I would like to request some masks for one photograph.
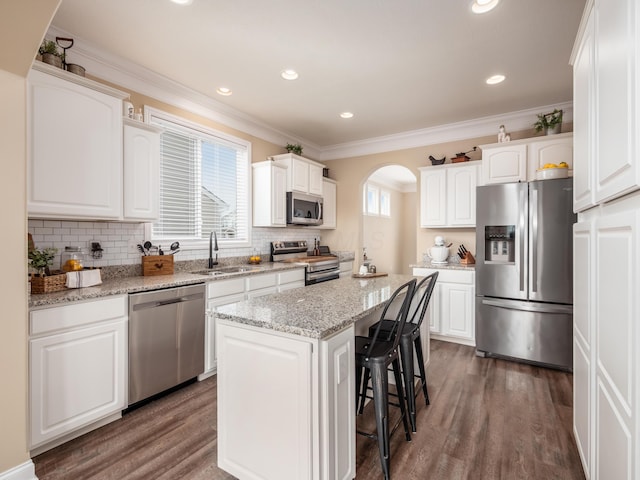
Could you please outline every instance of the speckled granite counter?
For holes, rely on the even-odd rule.
[[[456,263],[436,264],[429,262],[421,262],[423,263],[409,265],[410,268],[421,268],[438,269],[461,270],[475,270],[475,264],[467,265]]]
[[[311,338],[324,339],[341,330],[373,312],[383,308],[383,304],[399,286],[413,278],[412,276],[391,274],[387,276],[368,279],[359,279],[348,277],[322,283],[220,307],[216,312],[219,317],[236,322]]]
[[[257,272],[248,272],[224,276],[214,277],[183,272],[179,272],[172,275],[150,276],[137,276],[105,279],[101,285],[76,289],[68,289],[58,292],[42,294],[29,294],[29,308],[50,306],[112,295],[125,294],[151,290],[167,288],[184,285],[188,285],[213,281],[220,281],[242,276],[255,275],[278,271],[300,268],[302,267],[295,264],[273,263],[267,262],[260,265],[261,270]]]

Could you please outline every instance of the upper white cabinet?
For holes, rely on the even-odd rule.
[[[323,178],[322,173],[323,169],[323,165],[300,156],[290,153],[277,155],[272,157],[276,163],[287,168],[287,178],[286,191],[293,191],[321,196],[323,193]]]
[[[286,227],[286,196],[287,168],[271,161],[265,161],[252,164],[253,174],[253,226],[258,227]]]
[[[127,94],[39,62],[34,62],[34,68],[28,77],[27,114],[28,127],[27,208],[29,217],[53,218],[119,219],[123,216],[122,183],[123,136],[122,129],[122,100]]]
[[[455,164],[432,167],[423,167],[419,169],[421,174],[420,197],[420,226],[424,228],[441,227],[475,227],[475,204],[478,173],[478,167],[475,162],[470,164],[466,163],[462,165]]]
[[[565,161],[569,166],[569,175],[572,175],[573,155],[573,133],[564,133],[500,143],[481,145],[482,153],[482,179],[484,184],[520,182],[536,180],[536,171],[548,163],[558,164]]]
[[[323,224],[317,228],[326,229],[335,229],[337,226],[337,214],[336,210],[337,200],[337,183],[333,180],[325,178],[322,179],[323,187]]]
[[[158,219],[159,189],[160,129],[143,123],[124,118],[124,220],[152,221]]]

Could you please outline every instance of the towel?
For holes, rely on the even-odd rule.
[[[90,270],[86,270],[70,272],[67,272],[66,277],[66,288],[80,288],[98,285],[102,283],[101,278],[101,269],[92,269]]]

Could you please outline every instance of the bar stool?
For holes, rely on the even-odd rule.
[[[355,336],[356,385],[356,408],[357,410],[360,385],[364,370],[367,380],[370,374],[372,379],[373,399],[376,421],[376,435],[370,434],[358,431],[358,433],[377,439],[382,467],[385,479],[390,479],[390,455],[389,440],[390,434],[388,412],[389,399],[387,369],[392,366],[398,394],[400,411],[407,441],[411,440],[407,411],[405,407],[398,350],[398,346],[401,336],[395,333],[403,330],[408,314],[416,283],[414,278],[400,287],[395,291],[387,302],[380,318],[385,319],[390,306],[404,293],[404,297],[402,304],[391,323],[390,328],[387,332],[383,332],[380,327],[374,330],[371,337]],[[378,321],[379,327],[384,322]]]
[[[423,278],[416,286],[409,310],[408,319],[402,329],[395,330],[395,320],[384,319],[370,327],[369,335],[379,328],[381,332],[400,332],[400,355],[410,421],[412,430],[416,433],[416,404],[415,379],[419,377],[426,405],[430,404],[428,393],[420,333],[420,328],[430,301],[438,276],[438,271]],[[359,413],[362,413],[364,405],[364,397],[368,382],[365,372]],[[414,352],[416,357],[419,369],[419,375],[414,374]]]

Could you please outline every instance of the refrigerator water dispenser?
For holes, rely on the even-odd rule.
[[[515,262],[515,225],[508,225],[506,226],[485,226],[485,259],[486,263],[495,263],[510,264]]]

